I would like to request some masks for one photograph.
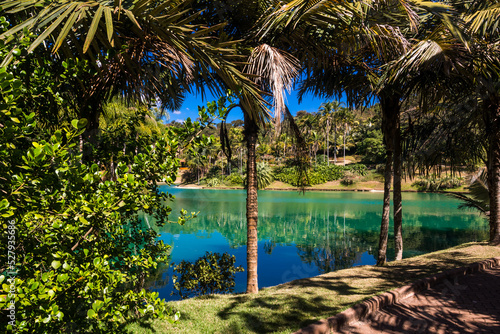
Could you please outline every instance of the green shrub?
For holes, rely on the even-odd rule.
[[[328,163],[328,159],[327,155],[317,155],[316,158],[316,164],[319,165],[327,165]]]
[[[116,180],[106,180],[106,173],[96,164],[83,164],[77,143],[86,124],[85,120],[75,120],[66,128],[44,133],[36,129],[36,116],[18,108],[17,103],[25,91],[21,82],[5,69],[0,68],[2,107],[0,113],[0,181],[2,229],[9,232],[9,243],[4,232],[0,244],[0,316],[6,320],[9,306],[15,308],[15,319],[0,322],[1,332],[13,330],[17,333],[70,333],[75,332],[114,333],[123,331],[124,323],[140,318],[145,319],[159,317],[173,322],[172,309],[162,300],[158,299],[158,293],[145,290],[145,282],[158,265],[168,261],[169,246],[158,240],[155,229],[143,226],[139,212],[154,216],[157,226],[166,224],[171,210],[166,204],[173,197],[158,190],[158,182],[172,183],[180,163],[176,157],[181,132],[169,128],[164,136],[153,138],[154,145],[144,145],[128,165],[120,163],[116,169]],[[188,218],[184,210],[178,222],[183,224]]]
[[[343,178],[341,179],[340,183],[345,186],[350,186],[354,184],[355,182],[355,176],[353,172],[351,171],[346,171]]]
[[[347,186],[353,185],[355,182],[353,178],[351,177],[344,177],[340,182],[342,185]]]
[[[273,182],[275,178],[273,169],[265,162],[257,162],[256,167],[257,187],[260,191],[260,189],[264,189],[268,186]],[[245,186],[246,186],[247,179],[246,178],[246,174],[243,181]]]
[[[271,184],[274,180],[273,170],[271,168],[268,163],[264,162],[259,162],[256,164],[257,176],[257,185],[258,189],[264,189]]]
[[[366,176],[368,172],[366,165],[362,164],[354,164],[346,166],[346,170],[350,171],[351,172],[360,176]]]
[[[322,184],[331,181],[342,179],[347,171],[363,176],[367,174],[367,170],[365,165],[357,164],[355,165],[347,166],[329,165],[331,166],[324,165],[320,165],[307,171],[308,183],[311,185]],[[294,167],[282,167],[275,170],[275,178],[280,181],[295,186],[299,186],[297,169]]]
[[[216,253],[208,252],[194,263],[183,261],[174,267],[174,271],[180,275],[173,275],[174,288],[179,296],[183,299],[194,296],[220,293],[229,293],[233,291],[235,285],[234,276],[235,273],[245,271],[242,267],[235,267],[235,256],[227,253],[222,254]]]
[[[243,178],[240,174],[236,172],[235,174],[234,172],[230,175],[228,175],[225,179],[225,183],[229,185],[242,185],[244,182]]]
[[[208,187],[217,187],[221,185],[222,183],[220,179],[216,177],[212,177],[214,178],[209,178],[205,179],[206,185]]]
[[[385,172],[385,166],[386,168],[385,164],[377,164],[376,167],[376,173],[381,174],[383,175]]]
[[[424,177],[420,178],[411,185],[415,186],[419,191],[437,191],[447,189],[459,188],[462,184],[462,178],[450,177],[439,178],[435,175],[430,175],[432,176]]]

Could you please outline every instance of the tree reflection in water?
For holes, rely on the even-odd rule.
[[[280,192],[264,191],[259,196],[259,249],[260,283],[261,287],[278,284],[291,279],[310,277],[319,274],[363,264],[374,264],[380,226],[380,210],[382,199],[381,194],[365,193],[307,193],[303,195],[293,192]],[[198,217],[182,226],[172,224],[165,226],[161,232],[165,242],[175,242],[172,258],[177,263],[184,259],[194,261],[207,251],[226,252],[236,255],[238,265],[243,265],[246,239],[245,210],[245,195],[243,191],[187,190],[177,190],[177,198],[173,204],[173,212],[177,212],[182,208],[192,211],[203,209]],[[404,194],[403,234],[405,243],[405,257],[416,255],[450,247],[466,242],[486,240],[488,236],[487,222],[475,213],[457,209],[458,201],[440,194]],[[387,256],[390,261],[394,256],[393,246],[390,242]],[[153,217],[149,217],[150,226],[156,226],[152,222]],[[159,280],[165,279],[166,272]]]

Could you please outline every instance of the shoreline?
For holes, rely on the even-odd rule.
[[[338,188],[312,188],[310,187],[302,189],[293,187],[269,187],[258,191],[296,191],[300,192],[304,191],[308,192],[312,191],[327,192],[365,192],[382,193],[385,191],[382,189],[370,188],[344,188],[346,189]],[[239,186],[209,187],[201,185],[175,183],[171,185],[178,188],[187,189],[215,190],[243,190],[246,188]],[[420,191],[413,189],[405,189],[401,191],[404,193],[441,193],[445,194],[450,193],[459,193],[466,194],[470,192],[466,191],[455,190],[431,191]],[[166,183],[159,183],[159,185],[166,185]],[[393,190],[391,187],[391,193]]]

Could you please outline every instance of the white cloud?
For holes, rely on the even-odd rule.
[[[176,119],[175,121],[179,123],[183,123],[186,121],[182,119]]]
[[[188,108],[186,108],[186,111],[190,111],[190,109]]]
[[[173,114],[181,114],[181,111],[180,110],[177,110],[173,111]]]

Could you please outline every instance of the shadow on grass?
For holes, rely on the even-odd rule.
[[[138,327],[142,332],[153,333],[157,333],[157,331],[152,324],[152,320],[150,319],[146,320],[140,319],[129,323],[134,325],[133,326],[133,330],[132,328],[127,328],[126,331],[128,334],[137,333]]]
[[[218,316],[225,320],[231,320],[230,325],[221,332],[228,333],[246,333],[250,332],[259,333],[269,333],[303,327],[311,322],[311,318],[320,313],[328,312],[335,313],[339,312],[344,305],[340,305],[333,307],[324,304],[324,299],[320,297],[310,299],[298,296],[281,296],[277,298],[274,296],[258,296],[247,301],[243,302],[238,297],[223,309],[218,312]],[[234,331],[234,322],[240,323],[239,331]]]
[[[434,287],[404,301],[387,307],[382,310],[371,315],[365,325],[349,327],[339,333],[361,334],[374,330],[381,332],[402,333],[432,333],[436,332],[457,333],[500,333],[500,312],[495,306],[500,297],[500,290],[496,288],[500,281],[500,270],[496,269],[460,277],[453,283],[449,281]],[[370,328],[366,327],[369,322]]]
[[[407,284],[424,277],[431,276],[444,270],[464,266],[488,256],[481,248],[468,248],[471,244],[451,249],[445,252],[428,254],[424,256],[406,259],[401,262],[393,262],[384,267],[366,266],[348,269],[310,278],[292,281],[276,287],[263,289],[258,295],[237,294],[229,297],[210,296],[199,298],[202,303],[204,298],[208,304],[200,304],[202,312],[195,302],[190,305],[189,310],[182,311],[182,319],[194,324],[187,330],[183,330],[180,322],[178,333],[201,333],[198,328],[210,329],[212,333],[290,333],[319,320],[330,317],[368,298]],[[211,327],[197,326],[217,318],[217,325]],[[169,327],[166,332],[171,333],[175,329]],[[212,311],[205,309],[209,304]],[[480,247],[486,244],[475,244]],[[488,254],[493,254],[490,249]],[[199,311],[203,316],[199,316]]]
[[[242,333],[246,332],[265,333],[288,330],[297,330],[310,324],[322,318],[333,316],[351,306],[373,296],[412,282],[418,279],[430,276],[447,269],[464,266],[471,262],[474,257],[466,252],[462,252],[458,250],[441,254],[433,254],[421,259],[412,259],[405,263],[392,263],[386,267],[367,266],[349,276],[327,275],[293,281],[285,284],[281,288],[304,289],[317,289],[318,293],[307,291],[301,292],[300,295],[286,294],[259,295],[255,296],[243,295],[235,297],[232,301],[217,314],[221,319],[232,321],[226,329],[228,333]],[[376,278],[382,282],[376,285],[363,284],[362,280]],[[354,294],[360,298],[352,302],[339,302]],[[331,298],[339,299],[338,303],[332,302]],[[235,327],[234,323],[235,319],[241,327]],[[327,289],[326,293],[320,293]]]

